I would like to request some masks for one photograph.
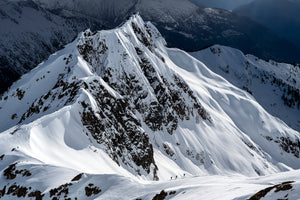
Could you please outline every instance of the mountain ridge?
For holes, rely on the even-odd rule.
[[[150,199],[162,193],[160,185],[169,188],[167,195],[175,195],[170,179],[179,179],[174,184],[186,183],[192,176],[197,183],[199,177],[194,176],[211,177],[218,176],[217,180],[221,180],[223,176],[256,179],[260,176],[286,172],[292,177],[299,172],[292,169],[299,169],[299,133],[265,111],[252,96],[232,85],[220,76],[213,73],[202,63],[183,51],[166,47],[166,42],[156,28],[149,22],[145,23],[139,15],[134,15],[120,27],[110,30],[93,32],[89,30],[84,31],[71,43],[17,81],[0,101],[1,132],[0,137],[0,193],[6,200],[13,197],[76,198],[85,199],[100,198],[125,199],[130,197],[125,194],[112,194],[114,184],[122,191],[129,186],[133,188],[130,194],[136,198]],[[144,186],[151,187],[151,191],[138,192],[137,189]],[[293,187],[298,187],[300,179],[296,179]]]
[[[1,9],[1,26],[9,28],[3,29],[0,33],[1,40],[0,45],[2,51],[0,61],[0,69],[2,73],[0,91],[1,94],[9,87],[12,82],[44,60],[50,54],[60,49],[66,44],[72,41],[73,38],[77,36],[77,33],[88,28],[95,30],[113,28],[118,25],[128,16],[137,11],[148,20],[152,21],[159,29],[168,42],[169,46],[179,48],[190,51],[198,49],[205,46],[217,43],[236,47],[247,53],[257,54],[260,57],[267,59],[275,59],[293,62],[297,60],[297,54],[300,50],[275,35],[268,30],[252,21],[230,12],[214,9],[201,8],[187,1],[178,1],[177,4],[166,2],[162,3],[156,0],[151,2],[130,0],[124,1],[119,5],[117,1],[112,1],[102,0],[102,2],[90,0],[89,2],[78,0],[70,4],[66,1],[45,1],[46,5],[42,4],[44,1],[32,1],[28,0],[24,1],[11,1],[5,0]],[[260,37],[256,37],[251,30],[254,30]],[[34,16],[29,15],[29,10]],[[20,51],[20,49],[26,49],[26,51]],[[22,32],[23,28],[27,32]]]
[[[236,86],[248,92],[255,97],[256,100],[271,114],[278,117],[299,132],[300,126],[298,118],[300,109],[299,95],[300,96],[299,90],[300,86],[298,81],[300,77],[299,70],[299,65],[295,65],[283,63],[278,63],[271,60],[268,61],[262,60],[252,55],[246,55],[236,49],[219,45],[215,45],[197,52],[190,53],[191,55],[205,63],[211,70],[225,78]]]

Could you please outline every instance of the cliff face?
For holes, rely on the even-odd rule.
[[[6,0],[1,2],[0,15],[0,26],[5,28],[0,29],[0,76],[2,84],[0,84],[0,93],[2,93],[15,81],[22,75],[30,70],[45,59],[51,54],[59,50],[77,36],[78,32],[83,31],[88,28],[95,30],[113,28],[118,25],[134,12],[139,12],[142,17],[146,20],[150,20],[160,31],[170,47],[176,47],[188,51],[195,51],[214,44],[220,44],[233,47],[241,50],[246,53],[250,53],[264,59],[272,59],[287,62],[292,62],[299,61],[300,50],[289,42],[280,38],[273,33],[262,26],[246,18],[225,10],[200,7],[193,3],[187,0],[175,1],[168,0],[162,1],[157,0],[147,1],[128,0],[124,1],[112,0],[92,0],[86,1],[78,0],[70,1],[52,0],[48,1],[40,0],[13,0],[15,1]]]
[[[299,168],[299,133],[293,130],[281,121],[267,113],[255,100],[252,96],[230,84],[226,80],[210,71],[206,66],[183,51],[166,47],[166,42],[152,23],[145,23],[139,15],[135,15],[116,29],[93,32],[89,30],[84,31],[73,41],[13,84],[9,91],[5,92],[0,102],[0,168],[1,172],[0,191],[1,198],[9,199],[13,197],[60,198],[118,198],[155,197],[160,183],[164,188],[166,181],[202,175],[257,176],[272,174]],[[158,195],[164,196],[177,194],[172,190],[167,192],[159,190]],[[144,192],[146,187],[154,187],[147,192]],[[153,183],[153,180],[162,182]]]

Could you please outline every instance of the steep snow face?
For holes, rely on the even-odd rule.
[[[166,43],[152,23],[145,23],[139,15],[135,15],[119,27],[112,30],[96,32],[86,31],[80,34],[77,39],[62,50],[54,54],[46,61],[14,83],[9,91],[5,93],[0,102],[0,131],[0,168],[2,172],[0,188],[13,186],[19,191],[25,191],[25,196],[42,194],[57,198],[69,188],[79,191],[85,190],[87,196],[97,195],[119,181],[125,184],[129,181],[162,180],[189,177],[195,175],[205,175],[218,174],[256,176],[299,168],[299,133],[291,129],[280,120],[269,115],[251,96],[232,85],[219,76],[208,70],[206,66],[186,53],[177,49],[169,49],[165,47]],[[34,177],[47,177],[48,172],[65,175],[56,180],[38,180],[42,183],[38,185]],[[94,185],[99,178],[110,178],[104,189]],[[34,182],[29,190],[29,184],[21,184],[26,180]],[[8,199],[14,193],[4,191]],[[74,184],[83,177],[81,184]],[[94,174],[77,176],[80,173]]]
[[[128,16],[135,12],[139,12],[147,20],[151,20],[157,27],[168,42],[168,45],[190,51],[197,50],[212,44],[222,44],[235,47],[247,53],[253,54],[265,59],[273,59],[292,62],[299,60],[300,50],[288,42],[278,37],[271,32],[260,25],[246,18],[225,10],[202,8],[187,0],[121,0],[41,0],[2,0],[0,11],[0,23],[1,27],[0,34],[0,77],[1,81],[0,88],[0,95],[15,81],[22,75],[32,69],[39,63],[71,41],[79,32],[89,28],[93,30],[112,28],[118,25]]]
[[[150,24],[145,24],[140,17],[135,17],[118,29],[92,33],[88,31],[84,32],[76,41],[52,57],[12,86],[14,91],[3,98],[3,105],[1,111],[13,113],[8,119],[2,114],[1,118],[6,121],[0,129],[4,130],[16,124],[25,124],[33,121],[48,113],[52,113],[65,107],[71,103],[77,102],[71,108],[76,110],[81,119],[82,128],[78,130],[81,135],[85,133],[100,147],[119,165],[124,167],[134,174],[143,175],[150,174],[151,179],[158,179],[156,164],[154,158],[154,150],[149,138],[150,134],[145,132],[145,128],[152,132],[160,132],[171,135],[175,132],[180,121],[192,118],[196,121],[204,120],[211,124],[211,118],[199,101],[183,80],[170,69],[163,67],[164,59],[164,41],[156,29]],[[77,118],[75,114],[66,114],[61,110],[63,116],[74,116],[70,119],[61,116],[64,123],[51,123],[41,127],[54,127],[44,129],[30,130],[29,134],[53,132],[66,129],[61,124],[74,124]],[[30,144],[31,148],[38,148],[33,152],[42,152],[41,146],[33,145],[40,141],[48,140],[40,135]],[[72,139],[69,143],[82,146],[79,141]],[[60,159],[56,157],[55,162],[61,163]],[[43,155],[42,161],[50,155]],[[165,148],[171,148],[164,144]],[[71,136],[64,136],[71,139]],[[24,102],[28,103],[24,107]],[[169,149],[170,153],[175,154]]]
[[[245,55],[239,50],[223,46],[216,45],[198,52],[191,53],[191,55],[205,63],[211,70],[227,79],[229,81],[238,87],[247,91],[254,96],[259,103],[271,114],[278,117],[294,129],[300,132],[300,123],[299,119],[300,113],[300,66],[282,63],[278,63],[271,60],[269,61],[265,61],[251,55]]]

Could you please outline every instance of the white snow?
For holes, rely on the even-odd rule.
[[[214,72],[226,78],[229,82],[242,89],[247,89],[252,93],[255,98],[268,112],[284,121],[295,130],[300,131],[300,120],[299,122],[300,110],[296,101],[296,105],[292,107],[285,105],[282,97],[285,92],[284,91],[288,92],[287,84],[299,92],[300,86],[300,67],[284,63],[278,63],[271,60],[269,61],[265,61],[251,55],[245,55],[239,50],[228,47],[216,45],[200,51],[191,53],[191,55],[200,60],[210,69]],[[273,82],[274,77],[287,85],[279,85]]]
[[[130,20],[116,29],[92,33],[88,29],[85,33],[91,33],[92,44],[98,47],[103,41],[107,47],[105,54],[97,54],[97,63],[88,64],[77,51],[77,45],[82,44],[87,37],[82,32],[77,39],[16,82],[0,101],[0,156],[5,155],[0,162],[0,190],[5,185],[15,181],[23,186],[35,188],[45,194],[47,200],[49,190],[60,185],[71,182],[69,197],[81,199],[151,199],[162,190],[177,192],[169,195],[166,199],[245,199],[262,189],[286,181],[296,181],[293,185],[295,190],[287,191],[290,199],[297,199],[300,193],[300,159],[292,152],[287,152],[275,141],[281,137],[288,138],[293,142],[299,141],[300,133],[292,129],[279,119],[271,115],[248,93],[234,86],[223,78],[213,72],[205,65],[188,54],[178,49],[165,48],[165,42],[151,22],[146,25],[150,27],[153,49],[147,48],[133,31],[132,22],[145,32],[146,26],[139,15],[134,15]],[[155,97],[153,90],[141,69],[135,47],[139,47],[160,77],[171,81],[174,74],[183,78],[211,117],[212,121],[200,119],[179,120],[178,127],[171,136],[166,130],[152,131],[140,117],[141,113],[136,112],[134,116],[140,119],[143,129],[149,137],[154,150],[154,159],[158,169],[159,182],[151,181],[152,175],[142,171],[140,175],[120,161],[120,166],[110,157],[103,145],[98,144],[88,133],[81,119],[82,109],[79,102],[90,103],[94,111],[98,110],[95,97],[84,88],[80,88],[73,101],[65,103],[69,96],[50,98],[45,97],[48,91],[57,92],[54,86],[63,73],[63,81],[84,81],[88,83],[96,80],[115,98],[124,98],[101,78],[103,71],[109,67],[113,69],[112,79],[118,80],[124,72],[137,75],[149,93],[147,101]],[[16,180],[7,180],[3,173],[8,166],[17,162],[17,168],[27,168],[33,175],[29,177],[17,176]],[[50,105],[48,110],[30,115],[22,122],[18,123],[22,115],[30,108],[33,103],[38,104],[39,99],[43,99],[43,106]],[[90,182],[102,190],[96,196],[86,197],[85,188]],[[26,92],[20,101],[16,94],[18,88]],[[71,181],[78,173],[85,173],[79,181]],[[169,148],[175,155],[169,155],[164,147]],[[7,195],[2,199],[10,199],[12,196]],[[16,113],[18,117],[13,120],[12,116]],[[271,199],[275,196],[266,196],[266,199]],[[286,195],[282,193],[268,195]],[[274,138],[270,142],[267,137]]]

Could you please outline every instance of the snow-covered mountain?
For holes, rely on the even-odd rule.
[[[52,11],[47,10],[32,0],[2,0],[0,3],[0,81],[0,94],[4,92],[8,87],[22,75],[30,70],[45,59],[51,54],[59,50],[66,44],[72,41],[77,36],[78,32],[82,31],[89,27],[97,28],[101,28],[105,27],[105,23],[99,20],[95,20],[88,17],[83,17],[77,14],[72,14],[72,12],[65,12],[63,16],[58,15]]]
[[[221,44],[234,47],[240,49],[244,52],[253,54],[266,59],[270,58],[283,61],[290,62],[299,61],[300,50],[287,41],[280,38],[273,33],[262,26],[246,18],[225,10],[207,8],[203,8],[196,5],[187,0],[138,0],[75,0],[71,1],[67,0],[2,0],[0,3],[0,73],[0,93],[2,93],[16,80],[23,74],[27,72],[48,57],[49,54],[53,53],[72,40],[79,32],[87,29],[96,30],[111,28],[115,27],[134,12],[139,12],[147,20],[151,20],[157,27],[165,38],[169,46],[180,48],[187,51],[198,50],[213,44]]]
[[[196,58],[200,60],[213,71],[226,79],[236,86],[247,91],[271,114],[280,118],[291,127],[300,132],[300,65],[294,65],[283,63],[278,63],[272,60],[266,61],[251,55],[245,55],[239,50],[228,47],[216,45],[197,52],[190,53]]]
[[[153,22],[167,40],[169,46],[179,48],[188,51],[198,50],[213,44],[220,44],[230,46],[266,59],[272,59],[289,62],[300,62],[299,58],[300,50],[291,43],[279,37],[268,29],[255,22],[250,20],[246,17],[241,16],[229,11],[213,8],[204,8],[188,0],[128,0],[124,1],[112,0],[73,0],[72,2],[64,0],[35,0],[48,9],[59,9],[79,13],[101,19],[105,19],[110,22],[122,21],[126,17],[134,12],[139,12],[144,19]]]
[[[166,42],[155,27],[150,22],[145,23],[139,15],[135,15],[117,29],[95,32],[87,30],[79,35],[73,42],[51,56],[32,71],[22,76],[3,96],[0,102],[0,169],[0,197],[4,199],[19,198],[52,199],[160,199],[168,198],[191,199],[197,195],[206,195],[208,199],[224,199],[227,190],[235,191],[227,194],[227,198],[248,198],[271,183],[283,193],[274,193],[270,190],[265,190],[272,195],[285,195],[287,191],[291,196],[299,194],[299,171],[292,171],[300,168],[299,143],[300,136],[298,132],[288,127],[283,121],[268,114],[251,95],[239,89],[211,71],[203,64],[183,51],[166,47]],[[215,193],[217,188],[221,189],[223,195]],[[270,177],[259,178],[262,174]]]
[[[73,26],[71,22],[48,11],[42,8],[32,1],[12,1],[4,0],[0,2],[0,62],[0,78],[1,82],[0,87],[0,93],[7,89],[13,81],[17,80],[22,74],[26,73],[52,53],[61,48],[65,44],[71,41],[78,32],[77,28]]]

